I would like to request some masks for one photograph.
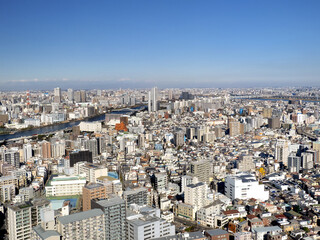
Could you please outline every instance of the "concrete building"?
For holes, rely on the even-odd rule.
[[[61,93],[61,88],[59,87],[55,88],[54,89],[54,102],[57,103],[61,103],[61,96],[62,98]]]
[[[253,156],[242,155],[237,162],[237,169],[241,172],[251,172],[255,170],[255,165],[253,161]]]
[[[52,156],[51,147],[51,143],[46,141],[42,141],[44,142],[41,142],[41,147],[42,157],[46,159],[51,158]]]
[[[281,127],[280,118],[281,117],[271,117],[273,118],[268,118],[268,128],[275,129],[279,129]]]
[[[185,136],[183,131],[179,131],[175,133],[174,136],[174,142],[177,147],[185,145],[184,144],[184,140]]]
[[[77,176],[63,176],[65,175],[58,176],[54,175],[52,176],[51,176],[47,183],[45,187],[47,197],[52,196],[64,196],[77,195],[81,195],[82,193],[83,187],[84,187],[86,183],[86,179],[85,177]]]
[[[108,240],[115,240],[113,239],[121,240],[125,240],[127,235],[126,230],[126,206],[125,201],[118,197],[113,197],[107,200],[92,201],[91,205],[92,209],[96,208],[100,209],[104,212],[105,220],[105,231],[106,235],[105,239]]]
[[[183,203],[176,203],[178,204],[174,205],[173,211],[175,215],[179,217],[184,218],[190,221],[195,221],[196,219],[196,212],[197,210],[195,206],[189,204]]]
[[[57,230],[60,234],[62,236],[62,240],[73,239],[85,240],[92,239],[102,240],[106,239],[106,234],[104,226],[105,226],[105,217],[103,211],[99,209],[92,209],[92,210],[76,213],[70,215],[57,218]]]
[[[102,185],[104,184],[95,183],[91,183],[83,187],[83,194],[82,192],[83,198],[83,211],[86,211],[91,209],[91,200],[94,199],[106,199],[108,196],[106,192],[106,186]]]
[[[277,140],[275,148],[275,159],[282,163],[286,166],[288,166],[289,147],[289,142],[286,140],[281,139],[277,139]]]
[[[252,233],[250,232],[236,232],[238,233],[234,233],[234,240],[252,240]]]
[[[87,182],[94,183],[96,183],[98,178],[102,176],[107,176],[108,174],[108,168],[105,167],[100,165],[96,165],[85,162],[79,162],[74,165],[74,174],[76,175],[80,175],[85,174]]]
[[[70,162],[70,167],[73,167],[75,163],[80,162],[87,162],[91,163],[93,162],[92,155],[93,157],[92,152],[91,152],[87,150],[82,151],[78,150],[79,151],[74,151],[69,154]]]
[[[288,171],[291,172],[299,172],[303,169],[301,157],[298,156],[297,157],[295,153],[291,153],[288,157]]]
[[[206,205],[207,193],[207,186],[205,183],[201,182],[199,182],[199,183],[187,185],[185,188],[184,197],[185,203],[188,204],[195,206],[198,209]]]
[[[29,160],[33,155],[32,145],[29,143],[25,144],[23,146],[23,152],[24,162],[28,162],[26,161]]]
[[[269,233],[273,235],[275,235],[282,232],[282,229],[278,226],[272,226],[268,227],[261,227],[252,229],[252,236],[254,240],[262,240],[266,239],[266,238]]]
[[[306,152],[302,152],[301,155],[301,163],[304,171],[305,170],[310,170],[314,168],[314,161],[313,156],[315,156],[311,153]]]
[[[192,176],[197,177],[197,179],[201,182],[208,184],[210,183],[211,172],[210,171],[211,167],[211,163],[207,160],[200,160],[202,161],[192,162],[191,165],[191,172]]]
[[[185,175],[181,176],[181,190],[182,194],[184,192],[187,185],[194,184],[198,183],[198,181],[197,177],[192,176],[188,175]]]
[[[9,164],[17,168],[21,167],[20,166],[20,152],[17,150],[9,149],[11,150],[6,151],[4,154],[4,161]]]
[[[61,240],[62,236],[55,230],[44,230],[41,226],[37,226],[33,228],[32,231],[31,239],[34,240]]]
[[[91,132],[101,132],[102,128],[102,126],[101,122],[86,122],[82,121],[79,126],[80,126],[80,131]]]
[[[131,190],[127,190],[123,192],[123,198],[126,202],[127,207],[131,205],[132,204],[143,205],[147,205],[148,203],[148,189],[142,187],[140,188],[139,188]]]
[[[67,97],[69,101],[73,102],[74,98],[74,93],[73,89],[69,88],[67,91]]]
[[[248,199],[253,198],[258,199],[262,201],[265,201],[269,199],[269,192],[264,189],[264,185],[259,183],[253,175],[249,174],[246,174],[240,173],[236,175],[227,176],[225,180],[225,195],[231,199],[231,200],[240,199]]]
[[[1,202],[9,202],[9,201],[13,200],[13,199],[15,195],[15,185],[13,184],[8,184],[10,185],[5,185],[1,186],[0,197]]]
[[[150,112],[154,112],[158,111],[159,107],[158,109],[158,89],[155,87],[150,90],[152,91],[149,91],[148,96],[148,111]]]
[[[31,202],[25,202],[9,206],[7,214],[8,218],[8,226],[9,240],[20,240],[31,239],[31,235],[32,227],[41,224],[41,220],[40,213],[41,209],[46,208],[50,205],[50,201],[46,199],[38,199]]]
[[[238,121],[234,119],[229,119],[228,126],[229,130],[229,134],[231,137],[236,136],[242,134],[243,134],[243,128],[242,124]]]
[[[24,203],[22,204],[16,205],[8,207],[7,218],[8,216],[8,226],[9,240],[20,240],[31,239],[32,222],[31,219],[31,204]]]
[[[214,229],[212,230],[206,230],[205,235],[206,236],[207,236],[209,240],[229,240],[229,238],[230,234],[226,231],[221,229]]]
[[[163,191],[167,188],[168,184],[168,178],[166,173],[156,173],[155,175],[154,173],[153,180],[155,189],[159,192]]]
[[[131,211],[127,218],[127,238],[125,239],[132,240],[138,240],[151,239],[160,237],[171,236],[175,234],[175,226],[170,223],[166,222],[165,220],[160,218],[160,211],[156,211],[155,212],[153,208],[143,207],[136,212]]]

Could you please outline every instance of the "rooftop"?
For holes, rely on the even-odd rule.
[[[60,223],[64,224],[73,223],[71,222],[81,221],[89,218],[94,217],[100,216],[104,214],[101,209],[93,209],[83,212],[76,213],[69,215],[60,217],[57,219]]]

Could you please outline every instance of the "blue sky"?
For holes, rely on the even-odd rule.
[[[0,0],[0,90],[21,89],[50,89],[56,86],[64,88],[102,88],[135,87],[142,88],[155,86],[162,87],[236,87],[290,86],[320,86],[320,0],[251,0],[218,0],[181,0],[111,1],[55,0],[51,1],[37,0]]]

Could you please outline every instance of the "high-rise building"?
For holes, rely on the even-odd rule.
[[[13,200],[13,199],[15,195],[15,185],[13,184],[9,184],[7,185],[1,186],[0,195],[0,200],[1,202],[5,202]]]
[[[244,131],[243,124],[238,121],[235,119],[229,118],[228,123],[229,131],[229,135],[233,137],[234,136],[236,136],[244,133]]]
[[[286,166],[288,166],[289,147],[289,142],[286,140],[281,139],[277,139],[277,141],[275,147],[275,159],[282,163]]]
[[[304,171],[305,170],[310,170],[314,168],[314,161],[313,157],[314,155],[312,153],[308,152],[302,152],[301,155],[301,160],[302,162],[301,163]]]
[[[150,90],[152,91],[149,91],[148,98],[148,111],[150,112],[154,112],[158,111],[159,107],[158,109],[158,89],[155,87]]]
[[[184,197],[185,203],[188,204],[195,206],[196,206],[197,210],[206,205],[207,193],[207,186],[206,184],[202,182],[197,182],[199,183],[187,185],[185,188]]]
[[[81,102],[86,102],[87,101],[86,92],[85,90],[80,90],[80,94]]]
[[[140,187],[142,188],[139,188],[131,190],[127,190],[123,192],[123,198],[126,202],[127,207],[131,205],[132,204],[143,205],[147,205],[148,201],[148,191],[146,188]]]
[[[316,141],[318,142],[313,142],[313,147],[312,145],[313,151],[314,149],[317,153],[315,160],[315,163],[320,164],[320,141]]]
[[[194,184],[198,183],[198,181],[197,177],[192,176],[188,175],[185,175],[181,176],[181,190],[182,194],[184,192],[187,185]]]
[[[69,156],[70,158],[70,167],[73,167],[75,163],[80,162],[88,162],[92,163],[93,162],[92,157],[92,152],[88,151],[89,150],[86,150],[82,151],[77,151],[71,152]]]
[[[51,143],[47,141],[42,141],[44,142],[41,142],[42,157],[46,159],[51,158],[52,156],[51,147]]]
[[[91,239],[102,240],[106,239],[105,224],[105,217],[103,211],[99,209],[93,209],[87,211],[76,213],[70,215],[64,216],[57,218],[57,230],[61,235],[63,239],[68,239],[87,240]]]
[[[192,140],[196,135],[196,129],[194,127],[190,127],[189,129],[188,127],[186,132],[187,138]]]
[[[175,133],[174,136],[174,142],[177,147],[185,145],[184,144],[185,136],[183,131],[179,131]]]
[[[73,89],[69,88],[67,92],[67,94],[68,100],[72,102],[74,99],[74,93]]]
[[[280,121],[280,117],[271,117],[273,118],[268,118],[268,128],[275,129],[279,129],[281,126]]]
[[[173,91],[170,89],[168,92],[168,100],[172,100],[173,98]]]
[[[75,91],[74,94],[74,101],[78,103],[81,102],[81,95],[80,91]]]
[[[200,160],[202,161],[192,162],[191,165],[191,172],[192,176],[197,177],[197,179],[201,182],[208,184],[210,183],[210,178],[211,174],[210,170],[212,169],[211,167],[211,163],[207,160]]]
[[[193,95],[188,92],[185,92],[185,91],[181,93],[180,99],[185,100],[192,100],[193,99]]]
[[[16,167],[17,168],[21,167],[20,166],[20,154],[18,150],[15,150],[11,149],[7,151],[4,154],[4,161],[9,164]]]
[[[32,156],[32,145],[29,143],[25,144],[23,146],[23,152],[24,162],[28,162],[26,161],[29,160]]]
[[[168,178],[166,173],[157,173],[153,175],[152,180],[152,181],[154,185],[155,190],[157,190],[159,192],[164,191],[168,186]]]
[[[263,108],[263,113],[262,114],[264,118],[271,118],[272,116],[272,108]]]
[[[36,199],[31,202],[25,202],[8,206],[8,226],[9,240],[27,240],[31,239],[31,233],[32,227],[41,224],[41,220],[40,213],[41,209],[49,207],[50,201],[46,199]]]
[[[31,219],[31,204],[30,204],[22,203],[24,204],[19,204],[13,205],[8,207],[7,218],[8,216],[8,226],[9,240],[27,240],[31,239],[32,222]]]
[[[57,87],[58,88],[54,88],[54,102],[57,103],[61,103],[61,88]]]
[[[86,211],[91,209],[91,200],[94,199],[106,199],[108,196],[106,190],[106,186],[102,184],[96,183],[91,183],[83,187],[83,211]]]
[[[291,153],[288,157],[288,171],[291,172],[300,172],[298,171],[302,170],[302,162],[301,157],[297,156],[296,155],[295,153]]]
[[[97,208],[102,210],[104,212],[105,220],[105,231],[106,235],[105,239],[108,240],[123,240],[127,239],[126,228],[126,205],[124,200],[119,197],[113,197],[107,200],[102,200],[96,201],[92,200],[91,206],[93,210],[94,209]]]

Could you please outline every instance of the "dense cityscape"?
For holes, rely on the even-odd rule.
[[[0,240],[320,240],[320,0],[114,0],[0,0]]]
[[[320,234],[320,130],[319,101],[320,89],[313,87],[227,89],[162,89],[155,87],[151,89],[81,90],[65,89],[57,87],[50,91],[1,92],[0,119],[1,132],[0,163],[0,212],[1,236],[8,240],[23,239],[115,239],[202,240],[206,239],[223,240],[253,240],[318,239]]]

